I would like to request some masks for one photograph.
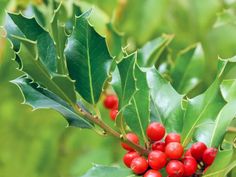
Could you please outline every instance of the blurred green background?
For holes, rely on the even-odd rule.
[[[59,114],[49,110],[36,110],[33,112],[29,106],[20,104],[23,99],[17,87],[9,82],[21,73],[15,69],[18,65],[10,59],[14,57],[10,49],[10,43],[1,36],[0,43],[0,177],[78,177],[85,173],[95,163],[107,165],[114,164],[121,164],[123,152],[119,146],[119,142],[110,137],[106,138],[101,137],[89,130],[81,130],[71,127],[67,127],[67,123]],[[175,37],[161,57],[158,67],[162,71],[160,65],[167,62],[167,68],[163,69],[167,74],[171,72],[176,61],[179,52],[191,45],[198,44],[201,48],[203,53],[200,63],[195,61],[184,75],[190,81],[197,76],[201,82],[201,86],[194,85],[196,93],[201,93],[212,81],[216,74],[217,62],[218,56],[225,58],[230,57],[236,54],[236,1],[232,0],[131,0],[86,0],[81,1],[75,1],[80,5],[82,10],[90,7],[94,7],[94,13],[91,22],[99,33],[106,35],[106,23],[111,22],[118,31],[123,33],[124,39],[123,47],[127,48],[131,51],[143,46],[148,41],[160,36],[164,33],[169,34],[174,34]],[[0,0],[0,24],[4,26],[5,20],[5,9],[12,11],[17,11],[21,9],[27,9],[30,5],[34,7],[42,6],[43,0]],[[104,119],[109,122],[108,113],[106,110],[102,110]],[[186,89],[182,89],[173,84],[176,89],[180,92],[186,93]],[[5,32],[1,27],[0,31],[3,37]],[[167,78],[174,79],[173,72]],[[183,84],[190,84],[187,81]]]

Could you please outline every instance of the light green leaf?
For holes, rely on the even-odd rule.
[[[168,132],[176,132],[180,133],[182,129],[183,121],[183,113],[182,102],[183,96],[177,93],[170,84],[164,79],[162,77],[155,68],[152,68],[147,70],[147,79],[150,90],[151,98],[152,102],[154,105],[152,106],[154,111],[153,110],[154,117],[153,121],[156,121],[161,120],[161,122],[165,125]]]
[[[236,165],[236,161],[234,160],[232,163],[233,149],[226,149],[228,150],[223,150],[218,152],[216,158],[213,163],[203,176],[204,177],[222,177],[226,176],[229,171],[233,169]]]
[[[218,77],[221,79],[225,79],[223,80],[230,79],[236,79],[235,75],[236,73],[236,66],[235,64],[236,60],[236,56],[233,56],[233,57],[225,59],[219,58],[218,67]]]
[[[41,108],[43,109],[47,109],[51,108],[61,113],[65,118],[68,122],[70,126],[74,126],[82,128],[92,128],[93,126],[91,123],[85,120],[74,112],[72,108],[64,101],[56,95],[48,90],[39,86],[37,83],[35,83],[30,79],[25,76],[23,76],[11,81],[15,84],[20,88],[24,97],[24,104],[26,104],[32,106],[34,110],[37,109]]]
[[[48,32],[43,29],[37,22],[34,18],[29,18],[31,19],[25,17],[21,14],[17,14],[9,13],[8,14],[17,26],[27,39],[34,41],[37,41],[37,48],[39,52],[39,58],[40,58],[43,65],[52,73],[56,73],[57,71],[57,58],[55,45],[53,41]]]
[[[143,67],[150,67],[154,65],[160,57],[165,48],[167,47],[172,40],[173,39],[173,35],[164,35],[162,36],[157,38],[151,41],[146,44],[140,49],[138,51],[138,55],[137,60],[139,65]]]
[[[22,64],[22,68],[20,68],[21,70],[31,76],[34,81],[34,82],[38,82],[41,86],[42,85],[52,92],[56,94],[65,101],[69,104],[71,105],[76,102],[76,98],[73,81],[67,76],[65,75],[52,74],[44,67],[46,66],[42,64],[41,58],[38,58],[38,52],[36,47],[36,43],[31,41],[20,38],[17,38],[22,41],[21,42],[21,46],[20,50],[16,55],[20,57]]]
[[[146,77],[146,73],[144,72],[136,65],[135,70],[135,75],[136,83],[138,91],[136,92],[131,100],[131,104],[126,107],[123,113],[126,122],[130,129],[138,135],[145,141],[143,142],[147,142],[146,133],[146,129],[148,125],[150,122],[150,95]]]
[[[68,41],[65,49],[65,53],[69,72],[70,77],[75,80],[76,89],[83,98],[88,102],[94,104],[98,101],[105,81],[108,77],[108,72],[112,61],[107,48],[104,38],[99,35],[90,25],[88,21],[89,16],[91,11],[88,11],[76,18],[76,22],[75,27],[71,35],[68,39]]]
[[[94,167],[90,169],[87,173],[82,176],[83,177],[106,177],[104,176],[110,177],[108,176],[117,177],[135,177],[135,176],[130,169],[126,168],[112,167],[105,166],[99,165],[95,165]]]
[[[184,118],[184,124],[182,134],[182,140],[183,146],[185,146],[191,141],[194,136],[195,138],[194,140],[206,140],[212,135],[208,134],[204,134],[202,133],[200,134],[196,133],[195,136],[194,134],[197,130],[199,126],[206,126],[207,124],[211,124],[215,121],[218,114],[225,104],[225,102],[221,95],[219,87],[219,82],[217,78],[214,83],[202,94],[189,100],[188,104]],[[197,135],[199,136],[201,137],[197,137]]]
[[[177,57],[175,63],[174,68],[172,68],[171,72],[171,76],[173,81],[172,83],[174,88],[179,92],[183,94],[187,93],[196,87],[202,80],[203,75],[205,70],[204,69],[205,65],[204,64],[205,60],[203,51],[202,47],[199,43],[197,46],[195,45],[188,47],[180,52]]]
[[[111,23],[108,23],[107,26],[106,38],[109,50],[112,56],[116,57],[116,60],[119,61],[119,56],[122,55],[122,50],[123,40],[122,35],[117,32],[114,27]]]
[[[236,80],[234,79],[231,79],[227,80],[223,80],[220,86],[221,91],[222,95],[227,102],[228,102],[232,101],[236,99],[236,91],[235,93],[236,87]]]
[[[236,108],[236,100],[235,100],[226,104],[220,111],[216,118],[213,118],[207,122],[205,122],[197,128],[197,130],[195,134],[196,138],[195,137],[196,140],[205,142],[210,147],[218,147],[222,142],[228,126],[229,126],[233,119],[236,115],[236,111],[235,106]]]

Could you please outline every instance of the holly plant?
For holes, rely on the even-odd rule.
[[[127,151],[124,156],[123,160],[127,168],[96,165],[82,177],[102,177],[106,176],[123,177],[139,176],[150,177],[188,177],[222,177],[227,175],[236,165],[234,142],[224,139],[228,128],[236,114],[236,78],[234,74],[236,66],[236,58],[218,59],[218,71],[215,79],[210,86],[199,95],[190,97],[183,91],[192,90],[192,85],[185,89],[180,83],[179,78],[187,79],[184,74],[186,57],[194,55],[194,51],[198,49],[198,46],[194,46],[177,55],[177,60],[170,71],[171,79],[161,72],[157,64],[164,51],[174,36],[169,33],[151,41],[136,51],[129,50],[123,43],[123,38],[115,29],[111,23],[107,24],[107,36],[102,36],[91,24],[90,19],[93,9],[83,10],[77,4],[71,4],[72,9],[69,16],[66,12],[66,6],[62,3],[54,3],[52,6],[53,10],[48,10],[48,19],[44,21],[38,10],[34,17],[30,18],[23,13],[8,13],[7,22],[5,26],[7,37],[11,42],[14,53],[14,59],[19,65],[17,69],[21,71],[22,75],[11,82],[18,86],[24,97],[24,104],[30,105],[34,109],[53,109],[59,112],[67,121],[69,126],[73,126],[82,129],[89,129],[105,137],[112,136],[121,142],[121,148]],[[105,119],[101,112],[102,106],[110,111],[110,124]],[[183,90],[181,94],[174,89]]]

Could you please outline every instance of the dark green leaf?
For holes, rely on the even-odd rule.
[[[112,75],[112,79],[111,83],[113,87],[119,98],[119,107],[122,108],[128,104],[129,104],[130,101],[132,97],[136,91],[135,77],[134,72],[137,55],[138,54],[134,53],[124,58],[123,59],[120,63],[117,64],[117,67]]]
[[[42,63],[50,72],[55,73],[57,72],[57,58],[55,45],[53,41],[48,32],[43,29],[37,22],[34,18],[27,18],[19,14],[8,13],[11,18],[17,26],[27,39],[34,41],[37,41],[37,46],[39,57],[40,58]]]
[[[11,42],[13,46],[14,51],[18,51],[20,48],[20,41],[13,37],[14,36],[12,35],[17,36],[23,37],[24,35],[12,20],[9,15],[6,15],[6,21],[5,26],[4,26],[7,32],[7,37]]]
[[[51,31],[53,38],[55,42],[57,54],[57,65],[58,73],[63,74],[67,74],[68,72],[66,67],[66,63],[65,59],[64,54],[65,45],[67,37],[65,31],[65,27],[64,29],[65,24],[64,23],[60,21],[61,9],[62,4],[60,2],[60,4],[56,10],[54,11],[53,18],[51,24]]]
[[[135,176],[130,169],[126,168],[111,167],[98,165],[96,165],[91,169],[84,175],[81,177],[107,177],[111,176],[114,177],[135,177]]]
[[[126,122],[130,129],[138,135],[143,138],[144,142],[147,142],[146,133],[146,129],[148,125],[150,122],[150,95],[145,72],[141,71],[141,70],[136,64],[135,71],[135,76],[137,89],[138,89],[131,100],[131,104],[126,107],[123,113]]]
[[[61,113],[65,118],[68,122],[70,126],[74,126],[82,128],[92,128],[93,126],[91,123],[85,120],[75,113],[71,107],[64,101],[56,95],[48,90],[41,87],[30,79],[29,79],[25,76],[23,76],[11,81],[15,84],[20,88],[24,97],[24,104],[27,104],[33,107],[34,111],[36,109],[42,108],[46,109],[51,108]]]
[[[170,84],[164,79],[162,77],[155,68],[152,68],[147,71],[147,79],[150,90],[151,98],[153,105],[152,105],[154,112],[153,110],[154,121],[162,120],[160,121],[165,125],[168,132],[181,132],[183,123],[183,113],[182,102],[183,96],[177,93]]]
[[[40,58],[36,58],[38,57],[37,53],[38,53],[36,46],[36,43],[31,41],[20,38],[18,38],[21,42],[21,46],[20,51],[16,55],[20,57],[22,66],[20,69],[29,75],[33,78],[34,82],[38,82],[41,86],[42,85],[52,92],[56,94],[64,100],[69,104],[70,104],[76,103],[76,98],[73,81],[67,76],[65,75],[51,74],[43,64]]]
[[[108,76],[108,71],[112,60],[107,48],[104,38],[99,35],[90,25],[88,21],[89,16],[91,11],[88,11],[76,18],[76,24],[71,36],[68,38],[68,42],[66,46],[65,53],[70,77],[75,80],[76,89],[85,100],[90,103],[95,104],[99,99],[100,95],[102,91],[103,85]]]

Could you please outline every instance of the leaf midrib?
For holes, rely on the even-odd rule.
[[[89,39],[88,28],[88,24],[86,25],[87,29],[86,31],[85,29],[86,33],[86,46],[87,50],[86,51],[87,55],[85,56],[87,56],[88,68],[89,81],[91,96],[91,100],[93,104],[95,103],[93,89],[93,85],[91,73],[91,68],[90,64],[91,66],[90,58],[91,60],[90,55],[89,44],[88,37]]]

